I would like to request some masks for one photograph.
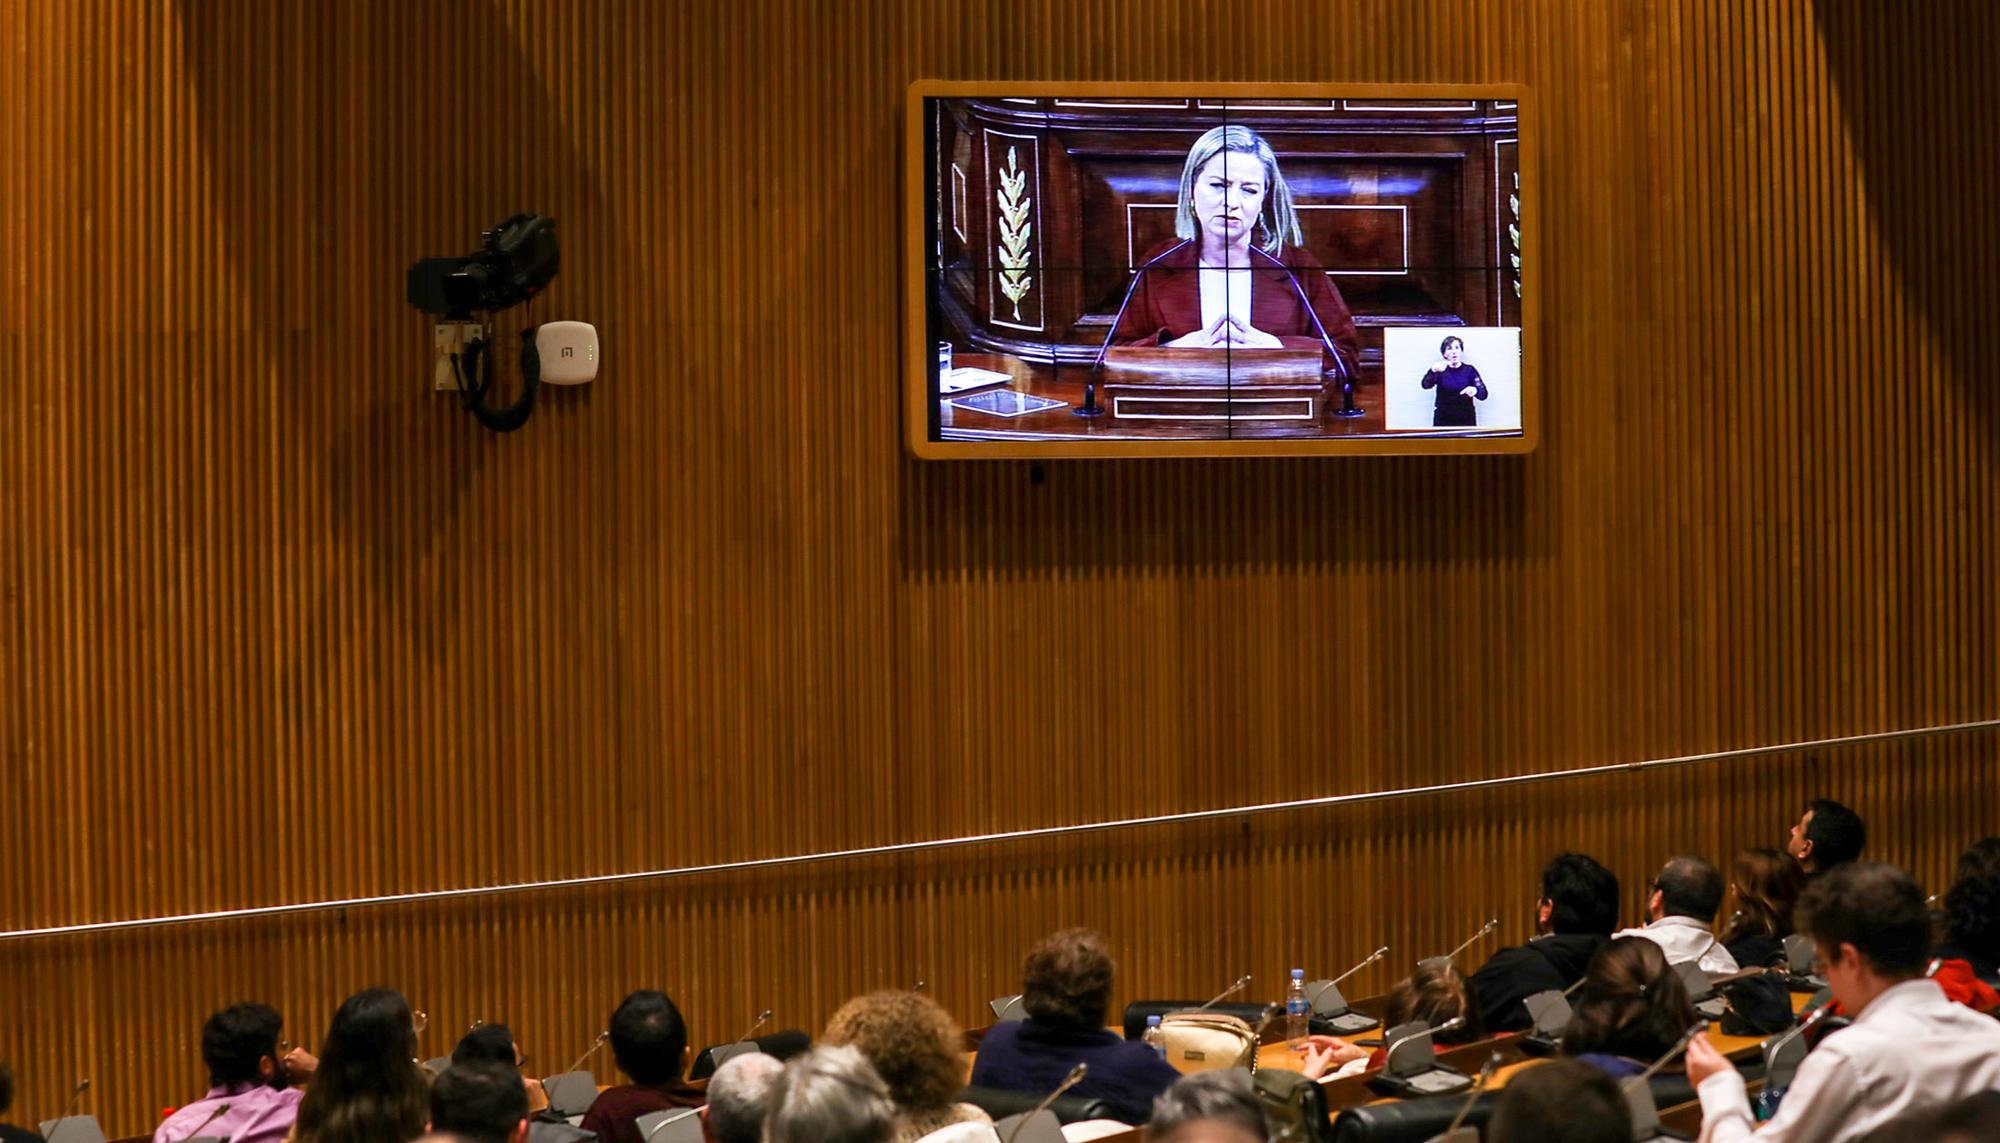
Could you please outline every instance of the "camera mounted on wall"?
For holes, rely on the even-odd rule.
[[[493,378],[491,355],[493,314],[530,302],[551,282],[561,265],[554,218],[520,212],[484,232],[480,248],[461,258],[422,258],[408,269],[406,297],[414,308],[439,318],[434,338],[437,355],[436,388],[460,390],[462,402],[487,428],[503,432],[519,428],[529,418],[540,383],[579,384],[595,378],[598,351],[594,328],[583,322],[553,322],[540,327],[529,325],[521,331],[520,365],[523,389],[512,404],[496,407],[487,401]]]

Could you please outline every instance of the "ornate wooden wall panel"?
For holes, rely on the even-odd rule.
[[[1994,717],[2000,710],[2000,501],[1991,343],[1993,6],[1701,0],[1153,3],[488,3],[0,2],[0,509],[0,926],[6,930],[695,864],[1490,777]],[[0,943],[0,1051],[20,1073],[17,1119],[53,1115],[78,1076],[114,1134],[197,1091],[196,1029],[208,1009],[247,996],[279,1003],[308,1043],[349,988],[390,981],[433,1014],[428,1052],[474,1018],[510,1020],[542,1067],[566,1063],[630,986],[673,989],[704,1039],[731,1035],[761,1006],[810,1029],[854,991],[922,979],[969,1023],[1039,932],[1077,921],[1105,927],[1121,952],[1123,994],[1204,994],[1239,973],[1336,968],[1386,940],[1400,963],[1447,948],[1493,914],[1519,940],[1538,863],[1559,846],[1599,853],[1637,895],[1667,853],[1778,843],[1803,797],[1832,791],[1868,815],[1876,850],[1940,885],[1959,846],[2000,826],[1995,734],[1989,732],[1208,823],[590,890]],[[1520,459],[917,465],[898,447],[902,94],[915,78],[1524,82],[1540,99],[1546,445]],[[546,395],[524,432],[496,438],[427,387],[426,325],[401,298],[409,260],[470,249],[480,228],[524,207],[559,217],[566,267],[537,314],[596,321],[608,346],[597,385]]]

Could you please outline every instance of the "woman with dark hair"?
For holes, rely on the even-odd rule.
[[[1069,929],[1049,937],[1028,954],[1023,967],[1023,1003],[1028,1019],[994,1026],[981,1040],[971,1078],[972,1085],[1042,1095],[1056,1088],[1079,1061],[1088,1065],[1087,1075],[1069,1094],[1101,1099],[1111,1106],[1113,1117],[1128,1123],[1145,1123],[1154,1102],[1180,1075],[1147,1044],[1125,1040],[1105,1026],[1115,968],[1102,935],[1087,929]]]
[[[318,1069],[300,1105],[293,1136],[297,1143],[403,1143],[423,1134],[428,1115],[428,1082],[413,1057],[418,1043],[411,1008],[401,993],[378,987],[349,996],[334,1017],[319,1055]]]
[[[1990,837],[1975,843],[1962,854],[1954,882],[1945,895],[1946,937],[1936,954],[1941,958],[1966,960],[1975,976],[1989,984],[2000,983],[2000,837]]]
[[[1640,937],[1624,937],[1613,940],[1594,957],[1573,999],[1573,1014],[1562,1040],[1562,1053],[1593,1065],[1620,1079],[1638,1074],[1676,1044],[1697,1019],[1684,986],[1657,943]]]
[[[1440,360],[1432,365],[1420,381],[1422,389],[1437,389],[1433,427],[1477,427],[1475,400],[1482,401],[1489,399],[1489,391],[1477,369],[1463,360],[1465,345],[1460,337],[1454,335],[1445,337],[1440,344]]]
[[[1806,879],[1794,859],[1771,848],[1745,850],[1735,857],[1723,912],[1727,919],[1719,939],[1739,966],[1748,967],[1771,967],[1787,958],[1782,939],[1794,933],[1792,914]]]

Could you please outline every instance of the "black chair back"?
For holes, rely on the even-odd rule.
[[[969,1103],[985,1111],[996,1121],[1008,1116],[1032,1111],[1041,1101],[1044,1094],[1014,1092],[998,1089],[972,1086],[964,1089],[959,1096],[960,1102]],[[1099,1119],[1118,1119],[1107,1102],[1100,1097],[1065,1095],[1056,1099],[1049,1108],[1063,1124]]]
[[[759,1051],[781,1060],[788,1060],[811,1048],[811,1037],[803,1030],[789,1029],[754,1038],[753,1042]],[[707,1079],[713,1075],[718,1065],[714,1057],[715,1050],[732,1046],[722,1043],[704,1048],[696,1057],[688,1076],[690,1081]]]
[[[1170,1013],[1196,1008],[1202,1004],[1203,1000],[1141,1000],[1128,1005],[1123,1014],[1123,1032],[1126,1040],[1137,1041],[1142,1038],[1146,1027],[1146,1017],[1153,1015],[1165,1016]],[[1275,1007],[1271,1005],[1221,1003],[1210,1006],[1209,1011],[1237,1016],[1256,1028]]]

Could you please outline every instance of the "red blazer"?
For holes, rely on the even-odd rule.
[[[1348,307],[1317,261],[1302,250],[1287,246],[1277,258],[1285,268],[1281,268],[1260,252],[1252,253],[1250,322],[1255,328],[1278,337],[1287,347],[1312,348],[1322,344],[1293,284],[1294,279],[1307,298],[1351,376],[1358,377],[1359,339]],[[1114,332],[1115,345],[1159,345],[1202,328],[1198,243],[1191,242],[1139,272],[1139,282]],[[1170,241],[1148,251],[1142,265],[1175,245]]]

